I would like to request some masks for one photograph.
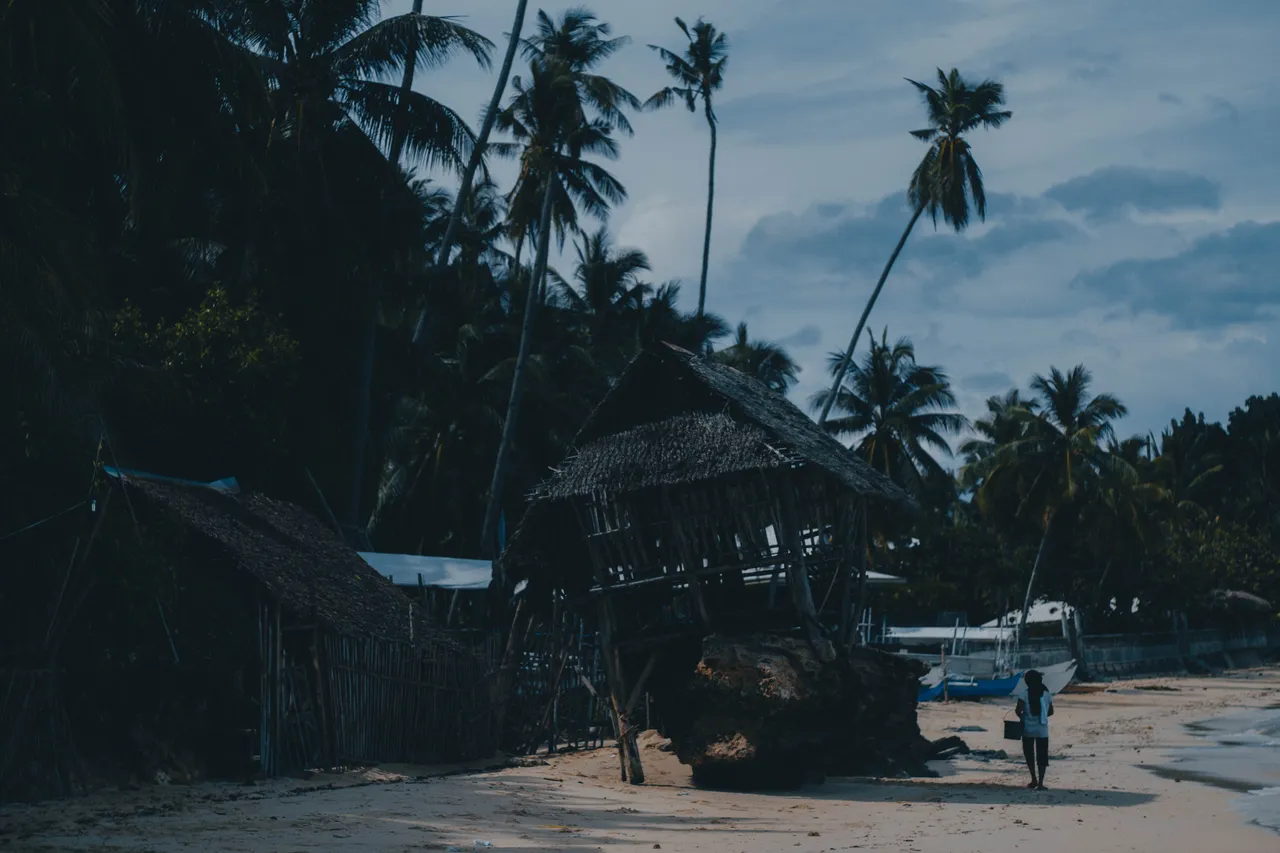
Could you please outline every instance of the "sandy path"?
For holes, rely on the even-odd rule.
[[[839,780],[790,794],[733,794],[694,790],[682,765],[651,746],[643,752],[651,783],[638,789],[620,783],[612,749],[555,759],[549,765],[416,781],[386,768],[359,776],[319,777],[308,782],[284,781],[253,787],[207,785],[106,794],[68,802],[0,809],[0,846],[13,850],[240,851],[259,853],[354,850],[378,851],[473,850],[475,840],[492,842],[495,848],[527,851],[644,850],[762,853],[870,850],[964,853],[1123,851],[1277,853],[1277,836],[1243,822],[1231,811],[1228,791],[1157,777],[1142,766],[1160,762],[1162,751],[1196,742],[1182,724],[1280,700],[1280,673],[1272,671],[1225,678],[1143,681],[1175,690],[1139,691],[1134,683],[1100,694],[1059,697],[1048,792],[1026,791],[1020,758],[982,760],[967,758],[937,765],[944,777],[903,783]],[[987,731],[961,733],[975,750],[1013,747],[999,738],[1005,705],[934,704],[921,709],[921,728],[936,738],[959,726],[980,726]]]

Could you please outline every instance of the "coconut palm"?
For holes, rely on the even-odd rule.
[[[785,394],[797,381],[800,368],[783,348],[775,343],[750,339],[746,322],[742,322],[738,325],[733,343],[713,353],[713,359],[758,380],[774,391]]]
[[[970,462],[961,476],[978,485],[977,495],[980,505],[993,506],[995,502],[1016,496],[1019,516],[1034,518],[1043,531],[1028,580],[1022,615],[1018,628],[1020,636],[1056,525],[1063,512],[1079,505],[1084,496],[1097,487],[1104,475],[1129,477],[1124,460],[1104,450],[1101,442],[1114,439],[1113,422],[1128,413],[1125,407],[1114,395],[1090,393],[1092,378],[1088,370],[1079,364],[1066,374],[1052,367],[1048,376],[1036,375],[1031,383],[1036,405],[1010,409],[1009,416],[1020,423],[1021,429],[1002,433],[1011,439]]]
[[[398,165],[382,156],[392,149],[425,166],[460,169],[476,140],[457,112],[422,93],[386,82],[387,78],[404,71],[412,56],[415,66],[436,67],[459,53],[469,55],[482,67],[488,67],[491,42],[453,20],[412,12],[380,20],[379,0],[336,0],[322,4],[289,2],[241,4],[232,30],[238,41],[256,55],[275,95],[274,143],[294,152],[301,169],[322,170],[326,162],[343,162],[349,171],[370,177],[392,193],[403,180]],[[355,526],[363,504],[376,334],[383,274],[368,276],[358,285],[364,296],[357,315],[361,340],[355,392],[350,474],[344,514],[348,523]],[[333,213],[342,207],[327,187],[321,203]],[[355,268],[369,270],[363,258]]]
[[[508,44],[491,99],[486,109],[480,131],[463,173],[458,194],[458,202],[450,217],[435,258],[435,265],[438,269],[447,265],[461,226],[461,216],[472,195],[475,175],[485,155],[490,137],[500,111],[502,98],[505,93],[517,48],[520,42],[528,0],[518,0],[516,14],[508,40]],[[417,343],[421,336],[425,315],[425,307],[419,314],[412,333],[412,342]],[[412,66],[406,65],[402,90],[410,89],[412,81]],[[414,13],[421,13],[422,0],[414,0]],[[392,160],[398,160],[398,152],[393,149]]]
[[[1024,416],[1027,412],[1034,413],[1039,405],[1034,399],[1024,399],[1019,389],[1014,388],[1004,394],[990,396],[986,402],[987,415],[971,423],[971,429],[978,435],[961,443],[960,450],[969,471],[978,471],[977,462],[990,456],[1001,447],[1014,441],[1021,437],[1027,420]]]
[[[708,312],[701,316],[683,313],[678,307],[680,284],[677,280],[661,284],[644,303],[640,310],[636,344],[636,350],[660,343],[669,343],[694,353],[712,353],[714,343],[729,334],[729,325],[716,314]]]
[[[949,459],[953,453],[946,437],[959,434],[968,426],[967,418],[954,411],[957,402],[946,374],[941,368],[917,364],[913,343],[902,337],[890,346],[885,330],[879,342],[872,338],[870,351],[861,365],[854,365],[829,407],[827,391],[817,393],[811,404],[840,410],[844,415],[826,422],[825,429],[837,437],[855,440],[855,450],[873,466],[914,494],[922,495],[931,483],[947,476],[937,458]],[[833,352],[828,363],[833,374],[839,371],[843,356]]]
[[[697,314],[701,316],[705,310],[710,242],[713,216],[717,138],[717,121],[711,96],[722,87],[728,56],[728,45],[726,35],[701,18],[690,29],[680,17],[674,21],[689,42],[682,54],[651,44],[650,49],[657,51],[665,63],[667,72],[680,85],[667,87],[654,94],[645,104],[645,108],[658,109],[682,100],[690,112],[696,112],[700,101],[709,128],[710,140],[707,201]]]
[[[548,274],[557,292],[556,302],[567,311],[573,323],[585,333],[587,344],[595,354],[601,367],[611,373],[621,368],[633,352],[632,343],[640,309],[651,287],[638,276],[651,268],[647,256],[639,249],[616,249],[605,226],[583,237],[575,247],[577,261],[571,283],[555,273]]]
[[[948,74],[938,69],[938,89],[908,79],[923,97],[929,122],[925,128],[909,132],[913,137],[930,145],[909,181],[908,196],[913,212],[903,233],[892,252],[860,317],[835,377],[830,394],[819,418],[819,423],[825,423],[851,361],[863,328],[891,270],[919,218],[927,211],[936,225],[939,216],[958,233],[968,226],[972,210],[985,220],[986,202],[983,178],[965,135],[982,128],[999,128],[1012,116],[1012,112],[998,109],[1005,104],[1003,85],[990,79],[972,86],[954,69]]]
[[[513,448],[532,339],[536,305],[541,301],[553,221],[558,223],[561,240],[569,227],[576,227],[578,206],[602,220],[611,205],[626,199],[625,188],[605,169],[585,158],[593,155],[615,160],[619,151],[611,133],[616,129],[631,131],[623,109],[637,103],[634,97],[592,69],[615,52],[624,40],[607,38],[611,29],[580,8],[566,12],[559,27],[540,11],[536,35],[526,43],[530,66],[528,83],[516,78],[511,102],[498,119],[498,127],[511,135],[516,142],[494,147],[499,154],[518,154],[522,168],[510,198],[512,216],[527,216],[532,198],[540,198],[533,274],[526,292],[520,344],[512,376],[511,393],[495,465],[482,532],[482,547],[492,552],[508,462]],[[522,241],[528,225],[518,220],[512,223]]]

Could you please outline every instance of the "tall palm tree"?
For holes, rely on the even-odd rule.
[[[644,107],[652,109],[662,108],[679,100],[684,102],[690,112],[695,112],[701,102],[710,133],[710,145],[706,212],[697,315],[704,315],[713,213],[717,140],[717,121],[712,102],[712,95],[722,87],[728,56],[728,44],[726,35],[701,18],[690,29],[680,17],[674,21],[689,42],[682,55],[657,45],[650,45],[666,63],[666,72],[680,84],[662,89],[647,100]]]
[[[914,212],[890,256],[860,317],[835,377],[830,394],[818,420],[825,424],[851,361],[863,328],[891,270],[919,218],[928,211],[936,226],[939,215],[959,233],[967,227],[972,209],[985,220],[985,193],[982,175],[965,135],[981,128],[998,128],[1012,116],[1012,112],[998,109],[1005,104],[1003,84],[988,79],[972,87],[954,68],[949,75],[938,68],[938,89],[907,79],[922,95],[926,106],[928,125],[910,135],[930,145],[909,181],[908,198]]]
[[[913,343],[904,337],[889,345],[886,331],[879,342],[871,338],[871,349],[861,365],[854,365],[832,403],[845,415],[825,423],[826,430],[837,437],[856,439],[855,449],[868,463],[914,494],[924,494],[930,482],[947,476],[937,458],[951,458],[952,452],[947,436],[960,434],[969,424],[964,416],[954,411],[957,402],[946,373],[939,367],[917,364]],[[833,374],[839,370],[843,355],[833,352],[828,363]],[[813,405],[828,407],[828,392],[819,392],[812,400]]]
[[[490,137],[500,111],[502,98],[505,93],[517,48],[520,43],[527,6],[527,0],[518,0],[516,14],[508,40],[508,44],[491,99],[487,107],[481,127],[467,164],[463,172],[456,205],[449,218],[447,227],[436,254],[435,265],[437,269],[447,265],[461,226],[461,215],[470,199],[476,172],[484,158]],[[411,340],[416,344],[421,336],[426,310],[424,306],[415,323]],[[409,89],[412,82],[412,68],[407,65],[402,89]],[[414,0],[414,13],[420,13],[423,0]],[[398,151],[393,151],[392,160],[398,160]]]
[[[1031,383],[1036,405],[1009,410],[1009,415],[1022,425],[1014,437],[973,460],[962,475],[966,480],[979,484],[977,494],[980,505],[991,507],[998,501],[1016,497],[1019,515],[1034,517],[1043,530],[1028,580],[1018,632],[1020,639],[1032,601],[1035,587],[1061,513],[1076,506],[1099,483],[1104,474],[1129,467],[1120,458],[1103,450],[1102,441],[1114,439],[1113,422],[1127,414],[1127,409],[1113,394],[1091,394],[1092,375],[1080,364],[1065,374],[1053,367],[1048,376],[1036,375]]]
[[[738,325],[733,343],[713,353],[713,359],[758,380],[774,391],[784,394],[798,381],[799,367],[781,345],[770,342],[750,339],[746,322],[742,322]]]
[[[513,215],[527,210],[530,197],[540,196],[534,271],[525,295],[524,319],[500,446],[497,453],[482,531],[482,548],[492,554],[509,460],[512,453],[532,341],[536,305],[541,301],[554,216],[575,223],[578,205],[602,219],[610,206],[625,199],[625,188],[606,170],[585,158],[590,154],[616,160],[618,149],[613,130],[631,131],[624,110],[638,103],[630,93],[593,71],[626,41],[608,38],[611,29],[583,8],[567,11],[558,26],[540,11],[536,35],[525,44],[531,68],[528,84],[516,78],[511,103],[499,118],[499,128],[509,133],[516,142],[494,147],[497,152],[520,156],[520,175],[510,197]]]

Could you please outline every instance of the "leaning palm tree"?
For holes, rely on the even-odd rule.
[[[946,374],[941,368],[917,364],[913,343],[903,337],[890,346],[886,331],[879,342],[871,338],[871,349],[862,364],[852,366],[833,403],[845,416],[828,421],[824,428],[834,436],[856,440],[856,450],[867,462],[913,494],[922,495],[931,483],[947,477],[937,458],[951,458],[952,452],[946,436],[957,435],[969,425],[966,417],[954,411],[957,402]],[[829,362],[832,373],[838,372],[843,355],[833,352]],[[815,394],[812,405],[827,407],[829,392]]]
[[[512,102],[499,118],[499,126],[517,141],[493,148],[500,153],[519,154],[521,171],[511,195],[512,212],[522,210],[532,194],[540,197],[534,270],[525,293],[524,319],[501,441],[498,449],[482,531],[482,548],[492,553],[508,463],[512,452],[532,339],[536,306],[541,302],[554,214],[575,221],[578,205],[600,218],[626,197],[625,189],[607,170],[585,158],[592,155],[616,160],[619,151],[611,132],[625,124],[622,107],[629,103],[623,90],[590,70],[613,52],[616,41],[602,42],[608,25],[596,24],[588,12],[566,14],[566,24],[552,33],[570,32],[573,37],[547,42],[544,29],[550,20],[540,15],[539,39],[531,43],[530,81],[514,80]]]
[[[981,128],[998,128],[1013,116],[1011,112],[998,109],[1005,104],[1003,84],[988,79],[972,87],[954,68],[948,75],[938,68],[939,89],[908,79],[924,97],[929,126],[909,133],[930,146],[909,181],[908,199],[913,209],[912,216],[889,258],[859,319],[835,377],[830,394],[819,418],[819,423],[825,423],[851,361],[863,328],[891,270],[919,218],[928,211],[936,226],[939,215],[959,233],[967,227],[972,209],[985,220],[986,201],[982,175],[965,135]]]
[[[713,359],[756,379],[776,392],[785,394],[798,380],[799,367],[782,346],[771,342],[750,339],[746,322],[738,325],[733,343],[713,353]]]
[[[449,218],[448,223],[435,258],[435,267],[439,269],[447,265],[462,223],[462,212],[470,202],[476,172],[483,160],[501,106],[520,39],[527,7],[527,0],[518,0],[516,14],[508,40],[508,44],[491,99],[486,109],[480,130],[463,173],[455,207]],[[420,339],[425,319],[425,306],[419,314],[412,333],[412,342],[417,343]],[[412,86],[413,70],[412,64],[407,64],[401,91],[408,91]],[[422,0],[414,0],[414,13],[421,13]],[[393,145],[392,160],[399,161],[399,149]]]
[[[1113,394],[1090,394],[1092,378],[1088,370],[1079,364],[1066,374],[1053,367],[1047,377],[1038,375],[1030,382],[1038,410],[1030,406],[1010,410],[1008,414],[1021,428],[1007,432],[1009,440],[970,462],[961,476],[977,485],[977,500],[984,509],[1015,498],[1019,515],[1034,517],[1043,529],[1028,581],[1018,632],[1019,639],[1031,605],[1036,584],[1057,525],[1064,512],[1079,505],[1083,498],[1097,488],[1105,474],[1113,476],[1128,467],[1121,457],[1104,451],[1102,441],[1114,439],[1113,422],[1127,414],[1127,409]]]
[[[680,84],[661,89],[645,103],[645,107],[653,109],[665,107],[677,101],[683,101],[690,112],[696,112],[700,100],[710,132],[710,146],[706,213],[697,315],[704,315],[705,307],[715,184],[715,163],[717,143],[717,121],[712,102],[712,93],[722,88],[728,56],[727,37],[712,25],[700,18],[691,29],[677,16],[675,22],[689,42],[683,55],[656,45],[649,45],[665,60],[667,73]]]

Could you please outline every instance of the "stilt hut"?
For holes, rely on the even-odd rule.
[[[800,631],[821,658],[831,660],[837,646],[851,644],[865,584],[866,510],[873,501],[909,510],[907,494],[822,430],[789,400],[739,372],[668,344],[643,351],[630,365],[575,438],[575,450],[539,488],[498,567],[506,583],[526,582],[529,601],[560,600],[595,615],[625,769],[635,783],[644,777],[628,722],[663,651],[671,643],[716,632]]]

